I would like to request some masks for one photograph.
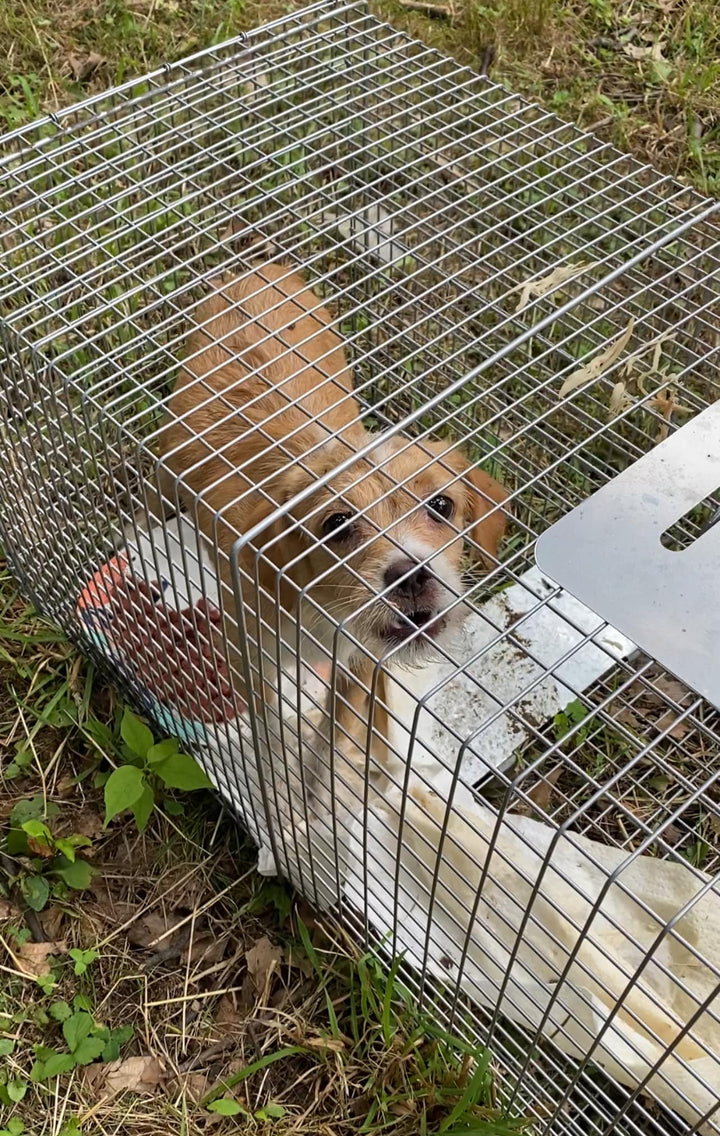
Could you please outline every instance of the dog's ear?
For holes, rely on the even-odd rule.
[[[505,532],[508,514],[507,506],[503,507],[509,496],[507,490],[485,471],[475,466],[463,451],[456,447],[448,448],[448,442],[430,442],[429,446],[438,456],[442,464],[461,478],[457,483],[464,493],[464,507],[462,521],[458,518],[458,527],[469,529],[467,536],[479,556],[484,555],[489,564],[496,560],[500,542]]]
[[[507,507],[508,493],[501,484],[483,470],[473,466],[468,463],[463,475],[463,483],[466,489],[466,513],[465,524],[471,526],[468,536],[475,546],[493,563],[497,558],[499,546],[507,526]]]
[[[467,530],[467,536],[478,556],[483,557],[492,565],[497,558],[498,548],[507,526],[509,492],[487,472],[474,465],[463,451],[451,442],[443,440],[422,442],[422,450],[434,456],[441,466],[454,475],[453,481],[462,491],[464,496],[462,517],[457,519],[457,526]]]

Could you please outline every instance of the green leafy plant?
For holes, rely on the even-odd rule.
[[[281,1104],[270,1103],[251,1113],[233,1097],[223,1096],[210,1102],[207,1106],[209,1112],[228,1117],[239,1116],[260,1121],[269,1121],[283,1118],[286,1114],[286,1110]]]
[[[82,1132],[78,1119],[72,1118],[65,1123],[60,1131],[59,1136],[82,1136]]]
[[[24,1098],[27,1092],[28,1082],[22,1077],[8,1079],[4,1084],[0,1085],[0,1101],[8,1107],[21,1102]]]
[[[41,1082],[70,1071],[79,1066],[88,1065],[98,1060],[113,1061],[118,1058],[122,1045],[131,1039],[135,1029],[130,1025],[113,1030],[96,1024],[87,1007],[87,1000],[78,996],[71,1007],[66,1001],[55,1002],[50,1009],[50,1016],[61,1025],[62,1033],[67,1049],[56,1049],[42,1045],[34,1046],[35,1060],[30,1076],[33,1082]]]
[[[249,1116],[248,1111],[233,1098],[226,1096],[211,1102],[207,1107],[209,1111],[220,1115],[229,1117],[239,1115]]]
[[[556,740],[560,741],[572,730],[583,722],[588,716],[588,708],[577,698],[570,703],[554,717],[554,724]],[[582,745],[587,738],[590,731],[590,723],[585,723],[573,736],[573,744]]]
[[[17,862],[17,875],[9,882],[17,887],[27,906],[36,911],[42,910],[52,895],[64,896],[66,889],[83,890],[89,886],[95,871],[89,862],[78,855],[78,850],[92,846],[92,841],[85,835],[75,834],[65,837],[55,836],[50,825],[60,810],[40,797],[18,801],[11,812],[9,829],[3,844],[3,851]]]
[[[100,957],[97,951],[90,949],[84,950],[77,948],[71,948],[68,953],[74,964],[74,972],[76,976],[81,976],[85,974],[91,964]]]
[[[18,1117],[11,1117],[4,1128],[0,1129],[0,1136],[20,1136],[25,1130],[24,1122]]]
[[[114,817],[127,810],[132,812],[139,830],[145,829],[157,800],[165,796],[167,790],[177,789],[187,791],[210,788],[211,783],[193,757],[180,751],[177,739],[167,739],[156,743],[148,726],[130,710],[126,709],[122,718],[120,730],[123,743],[122,754],[125,762],[110,774],[104,786],[104,795],[106,811],[106,824]],[[183,810],[180,803],[167,798],[164,803],[168,812],[177,814]]]

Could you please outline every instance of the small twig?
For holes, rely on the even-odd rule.
[[[416,11],[434,17],[453,19],[454,13],[451,7],[422,0],[398,0],[399,4],[406,9],[410,11]]]
[[[197,917],[197,904],[193,913],[189,928],[188,938],[187,957],[183,987],[183,995],[188,995],[190,980],[190,975]],[[183,1043],[183,1050],[187,1048],[185,1041],[188,1021],[187,1014],[188,1004],[185,998],[182,1003],[181,1016],[182,1024],[181,1028]]]
[[[187,948],[190,937],[190,931],[183,931],[179,937],[177,942],[155,952],[142,964],[142,968],[147,971],[155,969],[160,964],[180,958],[184,953]]]
[[[494,62],[496,53],[494,45],[490,44],[484,48],[479,71],[482,76],[489,76],[491,68]]]
[[[178,1065],[177,1070],[178,1074],[184,1074],[210,1063],[214,1058],[235,1045],[238,1039],[232,1037],[225,1037],[202,1050],[197,1054]]]

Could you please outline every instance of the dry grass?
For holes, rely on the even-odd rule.
[[[485,1136],[516,1131],[491,1105],[491,1077],[474,1078],[466,1047],[443,1036],[416,1008],[394,974],[386,975],[371,957],[362,957],[341,932],[320,925],[283,884],[256,875],[255,854],[209,794],[176,794],[163,801],[141,836],[128,813],[103,826],[102,772],[123,758],[117,730],[121,707],[113,692],[58,633],[26,607],[5,569],[0,575],[0,666],[6,694],[0,705],[0,744],[6,757],[0,779],[0,809],[5,835],[0,843],[0,1119],[10,1132],[54,1136],[121,1133],[131,1136],[192,1136],[214,1130],[333,1136],[358,1132],[440,1133],[449,1116]],[[10,813],[22,802],[35,802],[56,840],[82,834],[89,842],[82,852],[95,871],[89,889],[73,891],[52,875],[50,860],[7,853]],[[51,1051],[67,1052],[62,1020],[72,1013],[85,1015],[117,1041],[117,1067],[108,1058],[33,1081],[33,1067]],[[25,903],[27,880],[41,875],[52,888],[47,902],[38,913]],[[221,1097],[236,1114],[225,1117],[212,1110]]]

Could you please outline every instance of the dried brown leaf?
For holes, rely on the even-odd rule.
[[[271,974],[278,969],[283,960],[283,952],[281,947],[271,943],[267,936],[263,936],[244,954],[249,973],[258,993],[262,993]]]
[[[628,706],[624,706],[615,712],[613,708],[613,718],[618,723],[624,725],[633,730],[637,730],[640,725],[639,719]]]
[[[347,1047],[345,1042],[342,1038],[324,1037],[316,1037],[312,1038],[304,1038],[302,1044],[308,1047],[333,1052],[344,1052]]]
[[[224,957],[227,943],[226,937],[206,934],[194,937],[190,954],[190,963],[197,963],[201,962],[205,965],[210,965],[219,961]],[[187,961],[188,951],[183,952],[183,959]]]
[[[181,922],[182,917],[171,918],[166,914],[154,909],[134,922],[128,930],[128,939],[133,946],[140,947],[144,949],[152,949],[157,946],[168,947],[172,945],[172,940],[177,938],[182,928],[175,929],[177,924]]]
[[[649,409],[655,409],[666,421],[660,424],[656,437],[656,443],[663,441],[668,437],[673,415],[678,414],[693,414],[692,408],[679,403],[676,398],[676,389],[672,386],[668,386],[654,395],[646,404]]]
[[[633,405],[634,400],[627,390],[626,383],[621,380],[614,385],[609,402],[608,413],[610,418],[616,417],[629,407]]]
[[[94,52],[86,55],[69,55],[67,63],[72,78],[80,84],[90,78],[100,65],[105,62],[104,58],[100,55]]]
[[[14,917],[16,913],[15,910],[8,900],[0,900],[0,921],[8,920]]]
[[[686,686],[678,680],[667,675],[660,675],[653,680],[655,688],[668,698],[680,705],[687,702],[690,692],[687,686]]]
[[[106,1067],[107,1071],[101,1086],[104,1094],[113,1095],[127,1091],[139,1094],[152,1093],[158,1090],[162,1083],[164,1075],[164,1066],[157,1057],[147,1055],[130,1057],[110,1064]]]
[[[65,916],[64,910],[56,904],[53,904],[43,910],[39,915],[39,919],[44,933],[48,940],[53,940],[57,941],[61,938],[60,933]]]
[[[199,1104],[206,1095],[210,1087],[209,1077],[202,1073],[190,1073],[180,1081],[180,1086],[189,1099],[196,1104]]]
[[[664,733],[676,740],[684,738],[693,727],[693,723],[685,719],[678,720],[679,711],[666,707],[665,697],[682,707],[688,706],[690,692],[687,687],[678,680],[666,675],[660,675],[654,681],[654,685],[659,693],[657,697],[658,707],[665,710],[654,723],[655,727],[659,732]]]
[[[527,795],[536,807],[546,813],[551,810],[553,801],[555,794],[555,788],[561,772],[561,766],[557,765],[552,769],[540,780],[529,789]]]
[[[51,974],[50,957],[67,953],[67,943],[63,940],[38,943],[34,942],[26,942],[20,948],[16,956],[18,968],[30,977],[39,977]]]
[[[675,336],[673,332],[666,332],[658,339],[653,349],[652,370],[658,371],[662,357],[663,349],[665,344],[674,340]]]
[[[103,820],[94,809],[88,807],[82,809],[72,817],[72,828],[75,833],[85,836],[92,841],[104,833],[104,827]]]
[[[659,733],[665,734],[670,737],[676,740],[681,740],[692,729],[692,724],[685,719],[678,721],[676,712],[672,710],[667,710],[654,724]]]
[[[550,273],[542,277],[538,277],[523,284],[517,286],[510,290],[509,295],[520,291],[520,297],[514,312],[518,313],[530,303],[532,299],[541,298],[555,291],[572,278],[587,270],[591,265],[585,262],[576,263],[559,266]]]
[[[246,1014],[241,1011],[232,995],[226,994],[221,999],[215,1012],[214,1018],[216,1025],[229,1027],[242,1024],[246,1019]]]
[[[668,62],[663,54],[664,42],[658,41],[650,45],[644,46],[627,43],[623,45],[623,50],[626,55],[637,61],[649,60],[657,63]]]
[[[559,398],[564,397],[579,387],[599,377],[618,360],[628,343],[634,329],[635,319],[631,318],[624,332],[616,339],[587,363],[570,374],[564,381],[560,389]]]

